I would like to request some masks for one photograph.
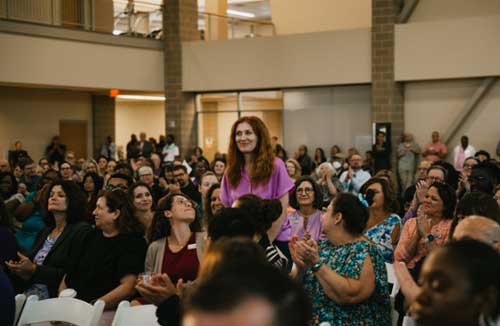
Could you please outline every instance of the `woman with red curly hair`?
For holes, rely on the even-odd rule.
[[[286,218],[286,213],[288,205],[288,192],[294,186],[288,175],[284,162],[274,156],[273,149],[270,140],[269,132],[262,120],[253,116],[245,116],[237,120],[232,126],[227,157],[227,168],[222,180],[220,198],[224,205],[229,207],[241,196],[247,194],[253,194],[265,199],[280,199],[283,208],[281,216],[274,222],[268,233],[271,242],[276,239]],[[277,239],[286,241],[289,239],[281,239]]]

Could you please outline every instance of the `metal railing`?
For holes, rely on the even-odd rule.
[[[250,38],[272,36],[276,35],[275,25],[272,22],[253,19],[244,19],[235,17],[204,12],[198,12],[198,28],[201,34],[201,38],[207,41],[217,40],[234,39]]]
[[[94,2],[90,0],[75,0],[71,1],[51,0],[38,0],[34,1],[22,0],[0,0],[0,19],[27,22],[96,32],[145,38],[159,39],[163,38],[163,6],[157,3],[143,1],[113,0],[113,8],[109,5],[105,8],[92,8]],[[205,12],[197,12],[197,23],[200,34],[200,39],[205,41],[249,38],[275,36],[276,32],[273,22],[253,19],[248,19]],[[103,12],[109,11],[109,15]]]

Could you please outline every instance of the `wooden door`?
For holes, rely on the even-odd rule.
[[[65,144],[67,149],[74,152],[76,158],[87,158],[87,121],[83,120],[73,120],[69,121],[59,121],[59,132],[61,143]]]

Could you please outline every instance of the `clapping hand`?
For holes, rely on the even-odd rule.
[[[29,280],[34,272],[36,268],[36,264],[32,262],[29,258],[18,252],[17,254],[20,259],[18,262],[11,260],[5,263],[7,266],[12,272],[20,277],[25,280]]]
[[[156,305],[158,305],[170,297],[174,295],[178,295],[182,283],[182,279],[179,279],[177,286],[173,284],[170,278],[167,274],[158,274],[151,277],[151,284],[147,284],[143,282],[139,282],[135,287],[142,297],[143,297],[148,301]]]
[[[305,266],[312,266],[320,261],[318,253],[318,248],[317,243],[312,239],[307,240],[296,241],[296,250],[295,254],[298,256],[299,260],[303,262]]]

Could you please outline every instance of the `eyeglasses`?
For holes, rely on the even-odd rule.
[[[437,182],[441,182],[441,183],[445,181],[438,177],[426,177],[426,181],[427,180],[431,181],[431,183]]]
[[[128,187],[126,185],[120,184],[117,185],[109,184],[104,188],[107,190],[113,191],[118,190],[127,191]]]
[[[315,190],[311,188],[297,188],[296,191],[296,193],[302,193],[309,194],[313,192]]]
[[[193,202],[187,199],[183,198],[178,198],[180,199],[176,199],[175,202],[177,204],[185,206],[192,208],[195,206]]]

